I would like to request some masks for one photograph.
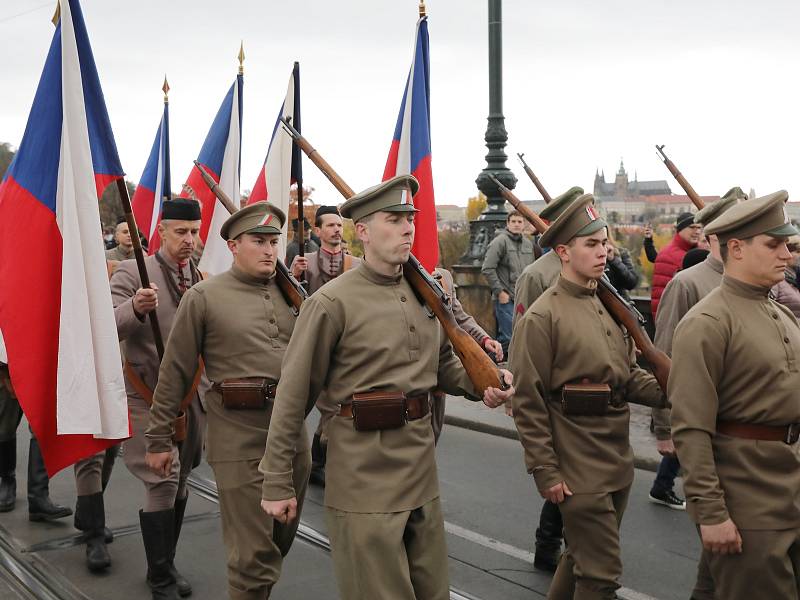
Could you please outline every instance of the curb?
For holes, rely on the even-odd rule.
[[[461,428],[517,441],[519,441],[517,431],[507,428],[461,417],[450,415],[445,415],[443,423]],[[660,459],[648,457],[642,457],[634,455],[634,467],[636,468],[653,472],[657,471],[660,463]]]

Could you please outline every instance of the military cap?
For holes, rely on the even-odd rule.
[[[323,205],[318,207],[315,216],[315,220],[318,219],[324,215],[329,214],[340,216],[339,209],[335,206],[329,206]]]
[[[117,221],[116,222],[116,226],[118,226],[124,223],[128,224],[127,223],[127,219],[125,215],[118,217]]]
[[[249,205],[233,214],[223,223],[220,232],[221,237],[225,240],[235,239],[243,233],[281,234],[286,218],[285,214],[275,205],[265,201],[261,201]]]
[[[555,248],[558,244],[566,244],[575,237],[581,237],[589,235],[608,225],[601,217],[593,205],[594,199],[591,194],[584,194],[572,202],[550,226],[540,239],[540,244],[545,247]]]
[[[347,200],[341,207],[340,212],[342,217],[349,218],[356,222],[372,214],[380,211],[393,212],[418,212],[413,204],[412,199],[419,189],[419,182],[411,175],[398,175],[375,186],[370,187]],[[410,187],[411,195],[407,194]]]
[[[760,234],[764,234],[774,237],[786,237],[800,233],[790,222],[786,212],[785,204],[788,199],[788,193],[782,190],[762,197],[754,199],[735,205],[706,226],[705,230],[707,234],[717,234],[720,243],[724,244],[731,239],[748,239]]]
[[[721,215],[730,208],[737,204],[740,200],[747,200],[747,195],[738,187],[733,187],[717,201],[708,204],[694,215],[694,222],[702,225],[706,225]]]
[[[291,223],[292,229],[296,231],[298,228],[299,222],[298,218],[292,218]],[[304,225],[304,229],[308,229],[310,228],[310,224],[307,218],[304,217],[303,220]]]
[[[162,220],[171,220],[194,221],[201,220],[201,211],[199,203],[196,200],[183,198],[172,199],[164,200],[162,204]]]
[[[575,186],[570,188],[569,190],[553,199],[539,214],[541,218],[551,222],[558,218],[573,201],[585,193],[583,188]]]

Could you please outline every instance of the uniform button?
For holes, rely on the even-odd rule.
[[[788,344],[789,343],[789,339],[788,337],[784,337],[784,342]]]
[[[409,329],[412,333],[416,331],[416,330],[415,326],[411,325]]]
[[[275,324],[275,319],[273,318],[272,317],[269,321],[270,324]]]
[[[269,300],[270,298],[270,294],[266,293],[268,294],[265,294],[265,299]]]
[[[611,336],[611,331],[609,330],[606,331],[607,335],[607,336]]]
[[[603,310],[601,309],[599,309],[598,312],[601,316],[603,314]]]
[[[405,296],[401,296],[400,299],[401,302],[406,302],[406,298]]]

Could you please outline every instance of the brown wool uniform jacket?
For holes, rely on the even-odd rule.
[[[671,357],[673,337],[678,324],[688,311],[703,298],[719,286],[722,280],[723,268],[722,262],[709,254],[704,261],[688,269],[678,272],[666,287],[660,300],[656,323],[656,328],[654,345]],[[666,408],[652,410],[657,440],[670,440],[670,410]]]
[[[435,268],[435,274],[441,275],[441,279],[440,283],[447,294],[451,299],[451,305],[453,314],[459,326],[483,347],[483,343],[489,336],[485,330],[478,324],[474,317],[466,312],[457,297],[456,290],[452,274],[447,269],[441,268]]]
[[[305,274],[305,278],[307,282],[307,290],[309,294],[312,294],[325,284],[331,281],[340,275],[346,270],[345,267],[354,268],[360,264],[361,259],[351,255],[346,255],[342,252],[337,256],[333,257],[320,248],[318,251],[312,252],[305,255],[308,261],[308,268]],[[334,270],[331,265],[332,260],[338,263],[338,268]]]
[[[800,461],[795,447],[779,442],[748,440],[716,434],[717,420],[766,425],[786,425],[800,422],[800,363],[800,327],[789,310],[768,298],[768,289],[757,288],[725,276],[721,285],[692,308],[678,326],[673,343],[673,362],[669,380],[669,399],[672,406],[672,434],[681,463],[686,472],[684,482],[688,513],[697,524],[718,524],[731,517],[740,529],[778,530],[800,527]]]
[[[333,402],[348,403],[353,394],[375,390],[398,391],[413,395],[430,391],[437,386],[452,394],[472,393],[472,385],[437,320],[429,317],[408,283],[401,275],[388,277],[375,272],[366,261],[357,268],[346,272],[319,290],[304,303],[286,354],[266,450],[261,467],[264,474],[263,498],[269,500],[287,499],[296,496],[292,484],[292,460],[295,445],[316,397],[324,387]],[[398,512],[415,509],[439,496],[434,450],[434,439],[429,416],[409,422],[399,429],[361,432],[355,430],[352,419],[336,415],[329,425],[327,452],[325,506],[349,512],[376,513]]]
[[[106,250],[105,255],[107,260],[120,261],[124,261],[133,258],[133,253],[129,254],[125,254],[120,245],[118,245],[113,248]]]
[[[111,293],[119,339],[125,343],[125,358],[144,384],[152,391],[156,385],[159,373],[159,358],[148,317],[141,320],[135,314],[133,308],[133,298],[141,285],[139,274],[135,260],[127,260],[119,264],[110,281]],[[163,341],[168,341],[178,307],[170,292],[170,285],[158,260],[155,255],[145,257],[145,264],[150,281],[158,287],[158,306],[156,310]],[[126,390],[129,399],[145,402],[126,376]],[[165,256],[161,254],[171,270],[172,279],[177,286],[177,265]],[[201,403],[210,384],[205,377],[198,388]],[[183,270],[187,285],[191,285],[191,275],[188,266]]]
[[[198,356],[202,356],[208,377],[213,383],[232,378],[263,377],[278,381],[281,373],[281,363],[295,324],[295,316],[276,285],[274,277],[265,281],[248,276],[235,267],[199,283],[186,292],[179,307],[161,366],[147,434],[149,452],[165,452],[171,449],[172,422],[177,414],[180,401],[190,387],[198,365]],[[212,388],[206,395],[206,410],[215,416],[207,434],[207,459],[210,463],[259,459],[263,456],[269,422],[270,407],[260,410],[230,410],[223,407],[220,394]]]
[[[513,326],[515,327],[526,311],[545,291],[556,283],[561,271],[561,262],[555,251],[551,250],[524,269],[517,280],[514,295],[515,308],[513,319]]]
[[[563,414],[560,403],[561,389],[565,384],[578,383],[587,378],[591,383],[606,383],[623,398],[654,404],[663,403],[663,395],[654,377],[636,365],[633,342],[616,323],[596,296],[593,289],[559,278],[557,284],[546,291],[528,310],[519,323],[512,342],[510,369],[514,376],[516,391],[512,400],[514,419],[524,450],[527,469],[534,477],[538,488],[541,492],[565,480],[574,493],[597,493],[618,491],[628,486],[634,478],[633,455],[629,441],[629,407],[624,401],[609,407],[604,416],[568,416]]]

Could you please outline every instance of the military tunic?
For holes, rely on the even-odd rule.
[[[132,246],[130,251],[126,253],[121,245],[118,245],[106,251],[105,255],[107,261],[117,261],[119,262],[133,258],[133,250]]]
[[[698,525],[718,524],[731,517],[743,538],[743,554],[727,556],[705,552],[719,597],[729,599],[798,597],[797,574],[800,567],[800,466],[796,448],[785,443],[742,439],[717,433],[717,420],[781,426],[800,422],[800,403],[796,400],[800,382],[800,327],[789,310],[768,298],[769,289],[754,287],[725,275],[720,286],[692,308],[677,327],[673,343],[674,358],[669,383],[669,397],[672,408],[672,434],[685,474],[684,480],[688,513]]]
[[[263,377],[278,381],[281,376],[281,363],[295,324],[295,316],[276,285],[274,277],[266,280],[251,277],[234,266],[230,270],[201,282],[186,292],[179,306],[159,374],[147,434],[149,452],[168,452],[172,447],[173,422],[181,399],[190,387],[198,365],[198,356],[202,356],[208,378],[213,382],[245,377]],[[262,478],[258,471],[258,464],[264,453],[272,406],[259,410],[233,410],[224,408],[220,393],[211,388],[206,395],[205,402],[208,416],[207,459],[214,471],[218,486],[224,539],[228,554],[228,576],[229,596],[235,600],[263,599],[279,577],[282,560],[281,550],[286,551],[294,531],[288,530],[281,534],[289,539],[273,539],[273,522],[259,510]],[[293,440],[288,461],[295,469],[293,483],[302,504],[310,461],[307,439],[303,430]]]
[[[468,378],[437,321],[429,316],[402,275],[382,276],[365,262],[358,268],[345,273],[313,294],[304,304],[286,356],[266,451],[261,467],[264,474],[263,498],[270,500],[294,498],[291,457],[296,440],[303,430],[303,420],[323,386],[334,401],[347,404],[354,393],[376,390],[400,391],[413,396],[439,387],[451,393],[462,395],[473,390]],[[325,504],[338,583],[343,598],[369,600],[415,598],[436,599],[449,597],[446,552],[430,416],[425,416],[397,429],[378,431],[356,431],[351,418],[336,416],[329,427]]]
[[[578,285],[561,277],[555,286],[544,292],[519,322],[511,351],[510,368],[515,377],[516,392],[513,398],[514,419],[524,449],[526,465],[541,492],[565,481],[574,494],[559,505],[564,522],[568,548],[560,563],[548,598],[571,598],[572,587],[576,590],[576,598],[613,598],[621,571],[618,529],[634,474],[633,455],[629,440],[629,408],[625,401],[635,399],[652,405],[663,401],[663,395],[653,376],[637,366],[632,340],[615,322],[595,294],[595,288]],[[565,384],[580,383],[585,379],[593,383],[608,383],[616,397],[603,416],[570,416],[564,414],[560,403],[561,389]]]
[[[514,293],[515,305],[513,324],[515,329],[518,322],[532,304],[550,287],[555,284],[561,271],[561,262],[557,254],[551,250],[524,269],[517,280]]]

